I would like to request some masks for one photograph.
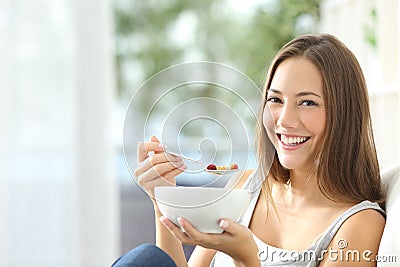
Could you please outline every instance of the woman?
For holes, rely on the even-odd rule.
[[[262,187],[253,193],[253,200],[244,215],[242,225],[223,218],[219,224],[225,231],[221,234],[207,234],[197,231],[185,218],[179,221],[184,231],[161,215],[153,198],[157,225],[157,246],[162,249],[161,253],[178,266],[265,266],[375,266],[374,259],[377,253],[385,222],[384,213],[380,206],[385,202],[381,188],[379,170],[372,132],[366,84],[360,67],[354,55],[335,37],[325,34],[300,36],[284,46],[275,57],[268,72],[260,118],[264,125],[258,134],[258,158],[261,172],[248,172],[241,184],[246,189],[254,176],[263,173],[267,174]],[[154,136],[150,141],[138,145],[138,166],[135,172],[140,184],[151,194],[155,186],[175,184],[175,176],[184,171],[185,166],[179,158],[166,158],[162,145]],[[266,154],[268,142],[274,143],[276,153],[271,169],[267,169]],[[197,245],[187,264],[182,248],[181,243]],[[129,261],[130,255],[121,258]]]

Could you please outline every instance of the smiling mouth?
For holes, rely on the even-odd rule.
[[[307,136],[288,136],[281,134],[277,134],[277,135],[279,139],[284,145],[289,146],[293,146],[293,147],[304,143],[308,141],[311,138]]]

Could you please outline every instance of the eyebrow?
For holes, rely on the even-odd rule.
[[[321,96],[313,92],[309,91],[303,91],[296,94],[296,97],[306,96],[309,95],[313,95],[317,97],[322,98]],[[277,90],[278,89],[269,88],[267,91],[267,95],[271,90],[271,92],[282,95],[281,91]]]

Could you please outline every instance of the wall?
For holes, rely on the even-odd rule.
[[[118,187],[115,168],[115,151],[112,141],[112,120],[114,97],[111,5],[110,1],[22,0],[5,0],[0,2],[0,33],[2,37],[0,44],[0,243],[1,257],[0,266],[75,266],[80,267],[109,266],[119,253],[119,218]]]
[[[365,74],[370,93],[371,110],[375,137],[381,167],[386,168],[400,163],[400,143],[395,141],[400,134],[400,62],[399,47],[400,39],[399,4],[397,0],[323,0],[321,8],[321,20],[320,31],[333,34],[340,38],[354,53],[359,60]],[[375,48],[366,42],[365,35],[368,28],[374,30],[377,44]],[[376,21],[372,18],[371,12],[374,8],[377,13]]]

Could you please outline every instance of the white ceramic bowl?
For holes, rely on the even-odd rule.
[[[238,221],[248,206],[251,195],[246,189],[233,189],[202,187],[181,187],[155,187],[155,195],[158,207],[163,215],[179,226],[177,218],[184,218],[190,222],[197,229],[202,232],[209,233],[219,233],[223,232],[218,223],[221,218],[228,218],[234,221]]]

